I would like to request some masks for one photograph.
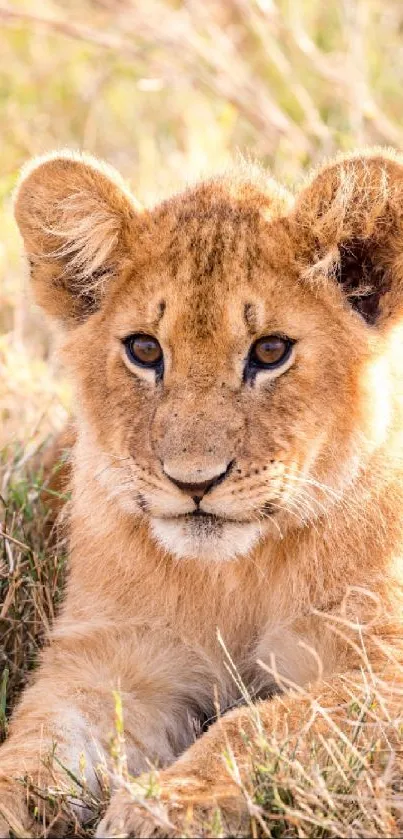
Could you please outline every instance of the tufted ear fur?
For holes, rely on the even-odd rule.
[[[403,312],[403,159],[392,152],[368,152],[347,156],[321,170],[302,191],[297,199],[291,219],[296,222],[302,244],[301,253],[307,278],[322,282],[324,277],[339,285],[351,305],[369,325],[382,323],[389,316]]]
[[[15,198],[15,215],[24,243],[31,271],[32,283],[37,301],[51,315],[68,325],[81,321],[98,308],[107,285],[122,269],[126,259],[128,238],[138,217],[138,207],[126,189],[118,173],[90,156],[65,152],[36,159],[23,173]]]

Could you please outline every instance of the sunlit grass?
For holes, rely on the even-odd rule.
[[[1,737],[5,737],[7,726],[7,716],[36,661],[38,650],[49,632],[61,597],[65,568],[65,549],[62,534],[58,540],[55,531],[50,525],[49,514],[41,499],[43,482],[40,474],[31,473],[23,450],[14,446],[2,452],[0,478],[1,493],[0,536],[0,625],[2,641],[0,656],[0,713]]]

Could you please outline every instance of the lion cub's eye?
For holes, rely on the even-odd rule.
[[[161,347],[157,339],[149,335],[138,333],[139,334],[130,335],[123,341],[126,351],[128,357],[131,362],[139,366],[159,370],[163,361],[163,355]]]
[[[260,338],[252,345],[247,362],[247,366],[252,373],[261,370],[268,370],[277,368],[285,364],[290,357],[294,341],[288,338],[276,335],[271,335]]]

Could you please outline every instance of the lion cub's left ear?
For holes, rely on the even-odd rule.
[[[80,322],[99,307],[106,287],[121,271],[127,255],[129,238],[134,239],[134,228],[139,216],[139,209],[117,172],[88,155],[65,152],[36,160],[23,173],[15,198],[15,216],[21,232],[30,266],[32,283],[37,301],[49,314],[68,325]]]
[[[290,217],[291,224],[306,277],[315,283],[329,282],[338,287],[351,307],[370,325],[379,325],[389,319],[403,314],[403,158],[392,152],[371,150],[346,156],[324,167],[300,193]]]

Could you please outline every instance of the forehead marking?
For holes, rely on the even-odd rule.
[[[250,302],[244,304],[244,320],[250,334],[254,334],[257,330],[258,317],[256,308],[254,304]]]
[[[161,321],[164,315],[166,307],[166,302],[165,300],[161,300],[158,305],[157,322],[158,323]]]
[[[155,316],[153,317],[152,324],[153,328],[156,329],[160,323],[163,318],[166,308],[166,300],[160,300],[157,304],[155,308]]]
[[[225,285],[227,290],[243,276],[247,282],[251,281],[254,269],[260,258],[260,249],[256,240],[259,227],[259,212],[254,210],[231,206],[224,203],[201,209],[183,209],[178,213],[166,254],[167,260],[171,271],[176,277],[181,264],[187,262],[189,273],[189,283],[192,295],[192,321],[197,335],[207,336],[217,329],[222,316],[221,307],[217,305],[216,289],[220,288],[222,294]],[[252,305],[248,315],[244,315],[248,328],[253,331],[255,319]]]

